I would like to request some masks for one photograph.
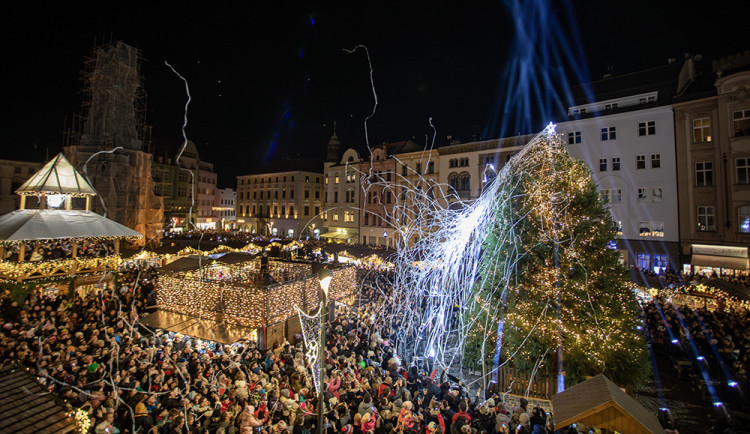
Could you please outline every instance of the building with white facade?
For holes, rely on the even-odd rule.
[[[324,193],[323,218],[325,230],[320,236],[332,242],[358,243],[359,239],[360,214],[359,210],[360,186],[360,157],[358,152],[351,148],[347,149],[340,158],[336,152],[331,152],[331,141],[338,145],[338,139],[335,132],[329,143],[329,160],[323,163],[324,185]]]
[[[319,162],[304,160],[291,160],[269,163],[255,174],[237,176],[237,226],[240,231],[271,236],[296,238],[301,237],[317,238],[323,232],[322,205],[323,179],[322,166]]]
[[[225,188],[223,189],[218,189],[214,200],[213,213],[218,222],[218,229],[225,230],[236,230],[236,198],[237,194],[235,190],[231,188]]]
[[[677,174],[675,153],[674,120],[671,102],[680,65],[671,64],[666,66],[619,77],[606,78],[581,88],[581,99],[586,102],[568,108],[569,121],[557,123],[557,131],[567,139],[569,152],[586,163],[599,187],[601,195],[610,205],[619,237],[617,247],[627,264],[660,273],[670,266],[677,270],[679,262],[679,228]],[[587,87],[591,92],[583,92]]]

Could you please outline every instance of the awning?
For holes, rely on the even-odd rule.
[[[323,234],[319,236],[323,238],[340,239],[346,239],[351,237],[353,235],[351,235],[347,233],[332,231],[334,232],[327,232]]]
[[[741,270],[748,270],[750,264],[748,258],[731,257],[723,256],[705,255],[693,254],[692,256],[691,265],[696,266],[722,268]]]

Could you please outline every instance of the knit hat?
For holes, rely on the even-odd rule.
[[[528,426],[529,422],[529,415],[526,413],[521,413],[519,416],[519,421],[522,425],[527,426]]]
[[[351,424],[348,424],[341,428],[341,430],[342,434],[352,434],[353,432],[353,428]]]

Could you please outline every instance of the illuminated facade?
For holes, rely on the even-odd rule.
[[[320,235],[330,241],[339,242],[357,243],[359,239],[360,212],[359,207],[361,189],[360,182],[360,156],[354,149],[348,148],[341,157],[325,162],[323,166],[324,178],[324,211],[323,216],[325,232]],[[339,139],[334,135],[330,141]]]
[[[691,59],[686,61],[681,84],[681,92],[674,105],[679,191],[679,211],[682,222],[680,229],[681,240],[682,266],[685,271],[748,274],[748,246],[750,242],[750,93],[750,52],[743,55],[734,56],[714,62],[710,69],[702,72],[700,63]]]
[[[674,119],[671,104],[677,82],[679,64],[673,63],[665,66],[631,74],[606,78],[575,89],[578,104],[568,108],[569,121],[557,123],[557,132],[563,134],[571,154],[586,163],[599,187],[601,197],[609,204],[619,236],[616,247],[628,265],[659,273],[670,267],[677,269],[679,262],[679,231],[677,173],[674,142]]]
[[[240,231],[272,236],[293,238],[302,237],[318,238],[323,228],[322,212],[323,200],[323,174],[320,170],[321,165],[317,162],[304,160],[294,160],[290,161],[280,161],[266,165],[265,169],[256,174],[237,176],[237,226]]]

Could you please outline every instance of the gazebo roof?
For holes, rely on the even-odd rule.
[[[143,235],[131,229],[91,211],[80,210],[30,209],[22,209],[0,216],[0,242],[8,242],[59,239],[104,238],[115,238],[142,237]]]
[[[65,194],[76,196],[92,196],[97,195],[97,192],[75,168],[62,153],[60,153],[32,176],[15,192],[22,195]]]

